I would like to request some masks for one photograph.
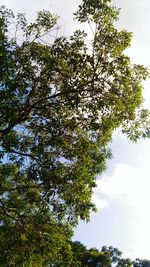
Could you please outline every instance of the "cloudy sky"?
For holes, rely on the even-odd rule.
[[[108,170],[102,177],[98,177],[96,189],[92,200],[97,204],[98,210],[97,214],[91,214],[91,222],[88,224],[81,222],[75,232],[75,238],[90,247],[95,246],[99,248],[104,245],[111,245],[119,248],[124,254],[124,256],[144,258],[150,259],[150,252],[149,248],[150,236],[150,158],[150,140],[142,140],[136,144],[134,144],[127,140],[125,136],[121,135],[120,132],[116,132],[111,146],[113,151],[114,158],[108,164]],[[134,62],[150,67],[150,18],[149,14],[150,8],[150,0],[114,0],[113,3],[121,8],[120,19],[118,25],[119,28],[124,28],[134,33],[133,34],[132,46],[127,52]],[[12,8],[16,12],[25,12],[30,20],[35,16],[35,11],[46,9],[52,10],[61,16],[62,20],[60,22],[62,34],[66,34],[75,27],[71,16],[78,4],[80,0],[28,0],[24,1],[16,0],[0,0],[0,3]],[[150,107],[150,81],[144,83],[145,106]]]

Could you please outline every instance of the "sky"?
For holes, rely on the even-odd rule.
[[[74,240],[78,240],[90,247],[94,246],[100,249],[102,245],[111,245],[120,249],[125,257],[150,259],[150,252],[149,248],[150,238],[150,166],[150,140],[142,140],[137,143],[132,143],[118,131],[114,135],[111,146],[113,153],[113,159],[108,162],[108,169],[102,176],[97,178],[97,186],[93,196],[93,200],[96,204],[98,209],[98,213],[92,213],[90,223],[80,222],[78,227],[75,230]],[[150,0],[113,0],[114,4],[121,8],[120,15],[120,19],[117,25],[121,30],[123,28],[133,32],[133,37],[131,47],[127,52],[134,63],[142,64],[150,68],[150,15],[149,17],[150,4]],[[24,12],[31,21],[34,17],[36,11],[47,9],[51,10],[60,15],[61,19],[59,23],[63,34],[67,34],[76,28],[72,18],[72,14],[77,8],[79,0],[28,0],[24,1],[16,0],[0,0],[0,4],[3,4],[17,12]],[[143,83],[144,87],[145,106],[150,108],[150,80]]]

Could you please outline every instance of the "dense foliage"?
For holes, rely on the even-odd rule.
[[[121,251],[111,246],[109,247],[104,246],[100,251],[98,249],[94,248],[86,249],[88,248],[81,243],[77,241],[72,243],[73,258],[72,265],[70,266],[75,267],[112,267],[112,266],[119,267],[149,267],[150,265],[150,261],[148,260],[142,260],[140,259],[132,260],[129,258],[123,258]]]
[[[29,262],[34,266],[43,266],[48,262],[59,261],[61,266],[67,266],[71,256],[71,247],[69,243],[72,233],[72,227],[78,223],[78,219],[88,220],[90,211],[96,209],[91,200],[93,189],[96,185],[96,175],[102,173],[106,167],[106,160],[112,156],[108,146],[114,131],[119,127],[123,126],[123,130],[133,139],[149,135],[149,126],[146,121],[149,112],[141,109],[143,101],[142,92],[142,82],[148,75],[148,71],[143,66],[131,64],[130,59],[124,54],[124,50],[130,46],[131,34],[124,30],[118,31],[113,24],[118,18],[119,11],[110,5],[109,0],[83,0],[75,16],[79,22],[89,24],[93,30],[93,39],[87,44],[87,32],[76,30],[71,37],[58,36],[50,37],[57,27],[57,18],[48,11],[39,12],[34,23],[28,23],[23,14],[14,15],[11,10],[1,7],[0,12],[0,135],[1,142],[0,151],[1,164],[0,172],[0,266],[29,266]]]

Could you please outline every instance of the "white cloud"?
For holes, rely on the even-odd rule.
[[[111,213],[112,205],[117,204],[121,205],[123,210],[124,209],[128,210],[127,223],[129,227],[130,224],[132,238],[134,245],[130,249],[130,244],[127,244],[133,258],[137,257],[142,258],[150,258],[149,246],[150,236],[150,229],[149,231],[150,219],[149,207],[150,201],[150,184],[149,169],[149,165],[147,165],[147,168],[134,168],[128,165],[124,164],[117,164],[117,166],[114,175],[110,177],[109,176],[105,176],[101,179],[97,181],[97,188],[95,189],[94,196],[95,203],[98,204],[98,208],[103,209],[108,208]],[[118,220],[118,228],[120,226]],[[104,203],[104,205],[99,205],[99,203],[102,204]]]
[[[98,211],[102,211],[100,210],[104,209],[108,207],[108,200],[104,199],[102,199],[99,195],[95,193],[92,198],[92,202],[96,205]]]
[[[132,227],[133,229],[134,241],[136,249],[136,256],[137,254],[139,258],[148,259],[149,261],[150,257],[149,243],[150,241],[150,233],[149,228],[150,222],[150,218],[147,219],[147,218],[142,217],[142,220],[139,222],[133,222]],[[139,241],[140,239],[140,243]]]
[[[140,208],[142,212],[147,210],[148,206],[150,202],[150,185],[149,170],[149,166],[145,169],[134,168],[128,165],[124,164],[117,164],[117,166],[114,174],[112,177],[108,176],[105,176],[101,179],[97,181],[97,187],[94,192],[94,199],[100,201],[101,196],[104,200],[109,202],[110,204],[112,200],[113,200],[121,202],[126,205],[134,208],[138,207],[138,211]]]

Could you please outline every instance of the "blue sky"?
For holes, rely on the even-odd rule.
[[[146,258],[150,258],[149,244],[150,240],[150,214],[149,210],[150,200],[150,140],[142,140],[136,144],[131,143],[123,134],[122,136],[118,130],[114,135],[113,142],[111,146],[113,151],[114,158],[108,164],[108,170],[102,177],[98,177],[97,183],[98,185],[93,196],[93,200],[97,205],[99,211],[95,214],[91,214],[91,222],[88,224],[81,222],[75,232],[75,238],[90,247],[95,246],[99,248],[103,245],[111,245],[117,247],[124,252],[124,256]],[[133,62],[146,65],[150,67],[150,18],[149,14],[150,8],[150,0],[114,0],[113,3],[121,8],[120,19],[118,23],[118,27],[127,29],[133,33],[132,47],[126,53],[131,57]],[[28,0],[24,1],[16,0],[1,0],[1,3],[12,8],[17,12],[26,12],[29,19],[33,18],[36,10],[49,9],[54,11],[59,14],[62,18],[60,22],[62,34],[66,34],[75,27],[72,18],[72,13],[76,8],[80,0]],[[150,80],[144,83],[144,88],[145,105],[150,108]]]

